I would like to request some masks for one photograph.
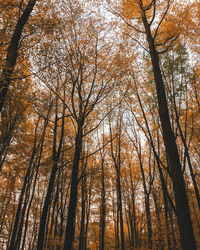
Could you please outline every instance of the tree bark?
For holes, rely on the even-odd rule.
[[[81,222],[79,238],[79,250],[83,250],[84,249],[85,227],[85,222],[86,206],[85,208],[86,204],[86,181],[85,177],[82,178],[81,189],[81,207],[82,205],[81,212]]]
[[[75,143],[75,148],[73,164],[71,178],[71,186],[70,199],[68,208],[68,212],[65,237],[64,245],[64,249],[69,250],[71,250],[73,245],[75,229],[76,209],[77,205],[78,189],[78,179],[79,165],[80,157],[82,149],[82,136],[83,138],[82,131],[82,124],[84,123],[80,123],[78,128],[78,132],[76,136]]]
[[[38,0],[29,0],[29,1],[21,17],[19,18],[14,31],[8,47],[5,65],[2,72],[0,80],[0,111],[1,113],[4,103],[11,80],[12,74],[13,73],[16,62],[18,55],[19,44],[23,30],[24,27],[27,22],[32,11],[37,1]]]

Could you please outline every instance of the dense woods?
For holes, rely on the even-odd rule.
[[[0,0],[0,187],[0,249],[48,249],[52,250],[137,249],[172,249],[194,250],[200,248],[200,152],[200,52],[199,48],[200,40],[199,31],[200,1],[156,0],[80,1],[73,0]]]

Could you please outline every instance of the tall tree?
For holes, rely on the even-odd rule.
[[[122,127],[123,121],[123,117],[121,107],[118,110],[118,118],[116,122],[116,129],[115,127],[116,139],[112,141],[113,134],[114,134],[110,119],[109,120],[109,126],[111,141],[110,145],[111,145],[110,151],[112,160],[113,162],[116,173],[116,181],[117,199],[117,211],[119,212],[120,226],[121,249],[124,250],[125,248],[124,229],[123,207],[122,198],[121,176],[121,171],[123,159],[122,161],[122,132],[123,128]]]
[[[176,204],[178,223],[182,246],[183,249],[190,249],[188,248],[196,249],[196,245],[195,241],[188,202],[185,184],[180,161],[178,149],[176,142],[174,133],[171,126],[165,87],[161,71],[159,55],[160,54],[167,50],[179,34],[176,29],[167,32],[167,36],[162,37],[161,33],[163,25],[167,26],[166,24],[169,19],[166,19],[170,9],[170,0],[162,1],[162,5],[158,6],[158,2],[154,0],[150,1],[137,0],[132,2],[128,0],[123,3],[123,8],[122,15],[118,14],[124,19],[128,26],[132,28],[134,31],[139,32],[145,35],[148,46],[147,50],[150,54],[157,94],[158,104],[158,110],[162,129],[162,133],[166,151],[167,158],[169,159],[169,170],[173,185]],[[136,27],[130,20],[136,16],[137,21],[142,23],[142,26]],[[159,7],[161,11],[158,11]],[[138,41],[140,45],[142,44]]]
[[[111,72],[112,57],[106,63],[106,58],[108,58],[110,48],[101,37],[101,27],[95,27],[95,23],[93,19],[90,20],[89,26],[80,10],[81,9],[73,9],[73,6],[70,6],[71,15],[73,17],[69,34],[70,39],[66,44],[66,51],[68,55],[68,73],[66,81],[70,83],[68,84],[69,94],[69,99],[66,104],[73,120],[75,131],[75,141],[72,171],[71,178],[70,198],[68,210],[64,248],[68,249],[72,249],[74,237],[77,201],[78,196],[79,172],[79,164],[82,150],[83,138],[98,127],[105,117],[106,115],[101,116],[100,121],[94,121],[94,115],[98,113],[96,109],[99,104],[108,96],[117,83],[120,76],[117,66]],[[84,23],[85,25],[84,29],[82,28]],[[80,4],[78,8],[82,8]]]

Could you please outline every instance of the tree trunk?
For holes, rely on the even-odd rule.
[[[87,250],[87,244],[88,230],[89,226],[90,212],[91,207],[92,193],[92,189],[91,182],[92,182],[90,179],[90,182],[87,201],[86,218],[86,222],[85,229],[84,246],[84,250]]]
[[[166,194],[163,192],[164,207],[165,217],[165,223],[167,235],[167,242],[168,250],[172,250],[172,245],[170,237],[169,224],[168,208],[168,203]]]
[[[29,216],[31,208],[31,205],[34,197],[36,185],[38,174],[39,167],[41,156],[42,151],[43,147],[43,143],[41,149],[41,150],[38,163],[36,171],[35,178],[34,182],[33,187],[31,198],[28,206],[26,217],[25,226],[23,238],[22,245],[22,250],[24,249],[26,238],[27,229],[28,229]]]
[[[130,234],[130,246],[132,250],[134,247],[135,238],[134,233],[133,217],[132,213],[131,212],[130,198],[129,195],[127,199],[129,200],[127,201],[128,205],[127,203],[128,209],[129,220]]]
[[[76,136],[75,145],[74,159],[73,164],[71,178],[71,186],[70,199],[68,208],[68,212],[65,237],[64,245],[64,249],[69,250],[71,250],[73,245],[75,229],[76,209],[77,205],[78,187],[78,179],[79,165],[80,157],[82,149],[82,125],[79,124],[78,132]]]
[[[83,250],[84,248],[84,241],[85,235],[84,237],[85,231],[85,215],[86,211],[85,207],[86,197],[85,198],[86,186],[85,188],[86,182],[85,177],[82,178],[81,195],[82,195],[81,200],[82,205],[81,212],[81,222],[79,238],[79,250]]]
[[[162,250],[164,249],[163,238],[162,234],[163,234],[162,224],[161,222],[160,213],[161,207],[160,209],[158,197],[155,190],[154,192],[153,190],[153,198],[155,210],[157,222],[157,228],[158,240],[158,244],[157,242],[157,238],[156,241],[156,247],[157,245],[156,249]]]
[[[116,168],[117,174],[117,185],[118,201],[118,206],[120,221],[120,229],[121,245],[121,249],[124,250],[125,248],[124,234],[123,219],[122,201],[121,187],[120,174],[119,166],[117,170]]]
[[[142,177],[143,189],[144,189],[145,205],[145,209],[147,225],[148,239],[148,248],[151,249],[153,248],[152,243],[152,226],[150,210],[150,202],[149,202],[151,187],[148,192],[147,189],[145,175],[142,160],[141,152],[138,152],[138,156],[140,165],[140,169]]]
[[[150,209],[149,194],[145,194],[145,207],[146,217],[147,223],[148,239],[148,247],[149,249],[153,249],[152,240],[152,227],[151,218]]]
[[[53,189],[55,177],[56,177],[57,165],[57,161],[53,166],[50,178],[47,193],[45,199],[44,205],[43,206],[42,215],[41,215],[39,231],[38,235],[37,250],[42,250],[43,248],[44,241],[45,229],[46,225],[47,215],[51,201],[51,197]]]
[[[11,79],[12,74],[15,66],[18,55],[18,48],[22,33],[24,27],[27,22],[32,11],[35,5],[37,0],[29,0],[29,1],[21,17],[19,18],[14,31],[8,47],[5,66],[4,66],[0,80],[0,111],[1,113],[4,103]]]
[[[22,207],[25,193],[26,193],[28,186],[28,184],[30,180],[32,164],[35,156],[35,148],[34,146],[33,151],[29,164],[26,175],[25,176],[23,186],[21,191],[17,208],[16,216],[15,219],[13,229],[10,243],[9,250],[12,250],[16,245],[16,239],[17,233],[19,229],[19,226],[22,214]]]
[[[135,190],[133,185],[132,174],[130,170],[131,189],[131,194],[132,202],[132,206],[133,222],[134,234],[133,243],[133,247],[136,247],[137,248],[139,244],[137,243],[139,243],[138,234],[137,222],[136,217],[135,199]]]
[[[105,233],[106,219],[105,220],[106,214],[106,209],[105,192],[105,184],[104,167],[104,160],[102,160],[101,167],[101,182],[102,186],[101,193],[101,203],[100,220],[100,241],[99,245],[100,244],[99,248],[100,250],[104,250],[104,246],[105,242],[104,244]]]
[[[178,150],[173,132],[171,128],[167,103],[164,84],[160,68],[159,61],[159,56],[157,51],[155,47],[154,40],[151,34],[150,26],[147,20],[144,10],[143,9],[142,15],[142,19],[149,47],[152,65],[153,67],[154,77],[156,85],[158,104],[159,117],[160,117],[163,138],[166,150],[167,157],[169,160],[169,165],[170,175],[172,179],[174,193],[177,211],[177,217],[180,235],[181,240],[182,248],[186,250],[191,249],[196,249],[196,245],[194,237],[193,229],[190,214],[186,191],[183,175],[181,169],[181,165]]]

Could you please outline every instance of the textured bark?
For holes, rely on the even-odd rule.
[[[68,212],[65,237],[64,245],[64,249],[71,250],[73,246],[74,237],[75,229],[76,209],[77,205],[78,189],[78,179],[79,165],[80,157],[82,149],[82,124],[79,124],[78,132],[76,136],[75,143],[75,150],[73,164],[71,178],[71,186],[70,199],[68,208]]]
[[[23,13],[20,18],[19,18],[14,31],[8,47],[5,65],[2,71],[1,77],[0,80],[0,111],[1,113],[4,103],[10,83],[12,78],[12,74],[15,66],[18,55],[19,44],[23,30],[23,29],[26,24],[35,5],[37,1],[38,0],[29,0],[29,1]]]

